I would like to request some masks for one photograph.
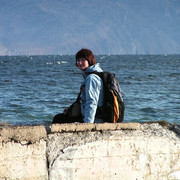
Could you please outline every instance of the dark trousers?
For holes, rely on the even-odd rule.
[[[59,114],[55,115],[52,122],[53,124],[60,123],[75,123],[76,122],[83,123],[83,119],[82,116],[78,117],[68,117],[68,115],[66,114],[60,113],[62,114]]]

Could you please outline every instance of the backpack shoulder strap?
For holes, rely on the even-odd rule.
[[[80,101],[80,98],[81,94],[85,87],[85,85],[81,85],[79,94],[78,95],[76,99],[76,101]]]

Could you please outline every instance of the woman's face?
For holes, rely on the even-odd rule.
[[[76,63],[78,68],[81,70],[84,70],[89,67],[89,64],[87,60],[83,58],[79,58],[78,60],[77,58],[77,63]]]

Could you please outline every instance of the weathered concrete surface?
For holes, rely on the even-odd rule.
[[[161,180],[180,179],[180,126],[176,125],[152,123],[141,124],[137,123],[103,124],[74,124],[53,125],[51,129],[43,126],[30,126],[4,127],[0,126],[0,180],[20,179],[31,180],[57,180],[61,179],[78,180],[94,179],[99,180],[114,180],[118,179],[125,180],[145,179],[150,180]]]
[[[51,134],[49,134],[47,144],[47,150],[49,165],[49,180],[64,179],[101,179],[106,180],[113,179],[111,180],[119,179],[123,180],[136,179],[140,180],[143,179],[153,180],[166,179],[180,179],[179,172],[180,174],[180,140],[177,134],[167,128],[157,124],[129,124],[127,129],[126,124],[111,124],[109,127],[108,124],[92,124],[88,125],[84,124],[79,127],[77,123],[71,127],[64,125],[53,125]]]
[[[18,126],[16,127],[0,127],[0,180],[19,179],[26,179],[41,180],[48,179],[47,163],[46,158],[46,140],[47,136],[45,128],[42,126]]]
[[[46,130],[44,126],[4,126],[0,126],[0,142],[11,142],[12,140],[17,141],[26,141],[30,143],[33,143],[40,140],[41,139],[45,139],[46,141],[47,135]]]
[[[112,130],[136,130],[138,129],[140,124],[138,123],[104,123],[100,124],[90,123],[75,123],[70,125],[68,124],[58,124],[52,125],[51,132],[51,133],[60,132],[78,132],[83,131],[81,132],[89,131]]]

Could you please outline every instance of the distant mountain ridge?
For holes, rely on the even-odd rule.
[[[149,1],[139,0],[135,1],[131,0],[115,0],[111,1],[105,0],[94,0],[88,1],[80,0],[74,1],[56,0],[52,1],[48,0],[33,0],[29,1],[19,0],[14,1],[10,0],[5,1],[1,0],[0,15],[0,55],[12,54],[16,55],[25,54],[73,54],[82,47],[86,47],[91,49],[97,54],[176,54],[180,53],[180,0],[147,0]]]

